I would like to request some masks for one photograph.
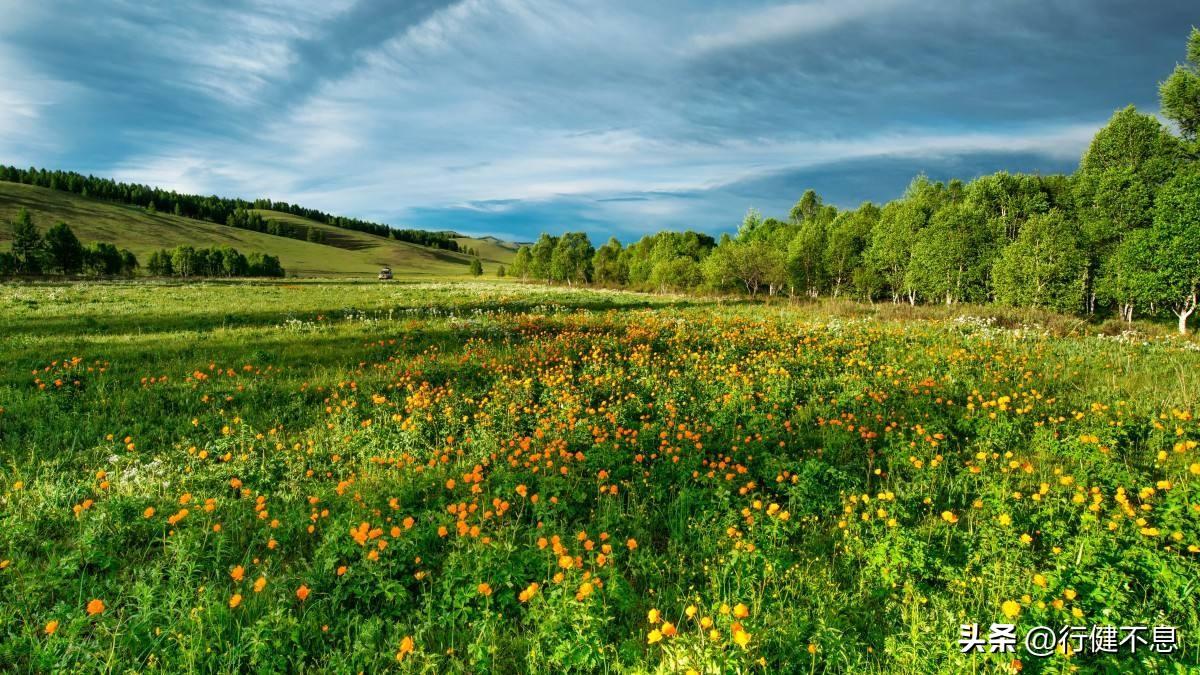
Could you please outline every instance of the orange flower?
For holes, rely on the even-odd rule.
[[[567,555],[563,555],[559,557],[558,564],[560,568],[567,569],[572,569],[575,565],[575,561],[571,556]]]
[[[661,630],[662,634],[667,637],[672,637],[677,634],[677,630],[673,623],[667,622],[663,622]]]
[[[527,602],[536,595],[540,587],[539,583],[533,582],[524,590],[518,595],[519,601],[523,603]]]
[[[265,587],[267,585],[267,581],[265,577],[261,576],[255,581],[253,588],[254,592],[258,593],[262,591]]]
[[[156,511],[154,507],[147,507],[143,512],[144,518],[150,518],[155,515]]]
[[[57,630],[59,626],[59,620],[50,620],[45,626],[44,630],[47,635],[53,635]]]
[[[241,582],[244,577],[244,570],[243,566],[239,565],[231,570],[230,574],[232,578],[235,582]]]
[[[413,639],[411,636],[405,636],[401,641],[396,657],[398,661],[403,660],[406,656],[414,651],[415,647]]]
[[[951,511],[947,510],[948,511],[943,511],[941,515],[942,519],[948,523],[953,524],[958,521],[958,516]]]
[[[229,599],[229,607],[234,608],[238,607],[241,603],[243,598],[241,594],[235,594]]]
[[[346,568],[348,567],[343,565],[338,567],[336,572],[338,576],[342,576],[346,573],[348,568]]]
[[[742,603],[738,603],[733,609],[733,613],[735,617],[740,618],[746,618],[749,614],[748,608]]]
[[[87,605],[86,610],[88,615],[96,615],[102,613],[105,609],[105,605],[103,601],[99,599],[92,599]]]
[[[579,588],[575,598],[579,601],[582,601],[592,594],[594,590],[594,585],[590,582],[584,582]]]
[[[486,583],[481,583],[477,586],[477,590],[479,594],[486,597],[492,595],[492,589],[489,584],[485,582]]]
[[[306,585],[302,584],[296,591],[296,596],[302,603],[308,598],[310,594],[310,590]]]
[[[632,551],[638,547],[638,542],[633,538],[629,538],[626,543],[628,549]]]

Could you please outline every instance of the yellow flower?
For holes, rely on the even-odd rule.
[[[234,594],[229,601],[229,607],[234,608],[238,607],[242,601],[242,594]]]
[[[1021,613],[1021,604],[1011,600],[1007,600],[1002,603],[1001,609],[1005,616],[1010,619],[1016,618]]]
[[[661,632],[657,629],[653,629],[648,633],[647,640],[648,644],[654,644],[662,640],[663,636]]]
[[[733,633],[733,639],[736,644],[744,649],[746,648],[751,638],[750,634],[740,627],[738,627]]]
[[[749,611],[747,607],[743,603],[738,603],[733,609],[733,613],[735,617],[740,618],[744,618],[749,615]]]
[[[1005,513],[1000,515],[997,519],[1000,525],[1004,526],[1008,526],[1011,524],[1012,520],[1009,514]]]
[[[941,517],[945,522],[952,524],[958,522],[958,516],[951,511],[947,510],[942,512]]]
[[[655,609],[650,609],[647,616],[647,619],[650,624],[655,624],[660,621],[661,617],[659,610]]]
[[[45,626],[44,630],[47,635],[53,635],[57,630],[59,626],[59,620],[50,620]]]

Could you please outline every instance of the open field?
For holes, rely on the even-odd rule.
[[[58,222],[67,222],[83,243],[106,241],[133,251],[144,264],[153,251],[183,245],[200,247],[231,246],[246,254],[257,251],[277,255],[289,275],[367,277],[374,276],[382,266],[391,266],[398,278],[468,278],[470,257],[326,225],[283,213],[263,212],[264,217],[295,222],[325,230],[330,238],[329,245],[306,242],[163,213],[148,213],[144,209],[87,198],[67,192],[14,183],[0,182],[0,223],[6,223],[15,217],[20,208],[28,209],[42,232]],[[10,228],[3,224],[0,228],[0,249],[6,249],[11,235]],[[501,260],[484,260],[485,274],[493,276]]]
[[[1106,671],[1193,672],[1200,667],[1200,424],[1200,351],[1194,341],[1151,333],[1090,336],[1091,326],[966,316],[942,309],[751,303],[506,284],[285,282],[6,284],[0,290],[0,669],[25,671],[162,671],[643,672],[1015,672]],[[1100,656],[959,653],[960,624],[1017,625],[1177,626],[1179,650]]]

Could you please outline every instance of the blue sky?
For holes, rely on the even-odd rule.
[[[540,231],[586,230],[598,241],[613,233],[626,241],[659,229],[732,230],[750,206],[780,216],[810,186],[841,207],[894,198],[918,171],[939,179],[1000,171],[1072,171],[1091,136],[1121,106],[1157,111],[1157,85],[1183,57],[1189,27],[1200,22],[1195,0],[970,0],[806,0],[797,2],[680,0],[319,0],[201,0],[151,4],[137,0],[0,0],[0,163],[70,169],[188,191],[247,197],[265,196],[392,224],[531,239]]]

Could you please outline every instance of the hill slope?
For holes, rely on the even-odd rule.
[[[149,213],[140,208],[91,199],[70,193],[21,184],[0,182],[0,221],[7,222],[23,207],[29,210],[38,226],[44,232],[58,221],[67,222],[84,243],[106,241],[131,250],[143,261],[155,250],[184,244],[196,246],[233,246],[244,254],[257,251],[277,255],[289,275],[308,276],[374,276],[382,266],[391,266],[398,277],[467,277],[470,258],[463,254],[429,248],[323,224],[283,213],[263,212],[264,218],[293,221],[324,230],[327,238],[326,244],[311,243],[163,213]],[[0,245],[6,248],[11,235],[9,227],[0,224]],[[485,261],[485,274],[494,276],[496,263]]]

